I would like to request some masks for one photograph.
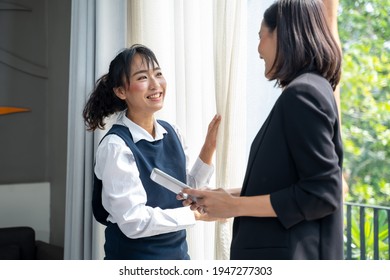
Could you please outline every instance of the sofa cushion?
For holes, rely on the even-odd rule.
[[[16,255],[16,251],[15,247],[19,248],[19,255],[20,253],[19,259],[28,260],[35,259],[35,232],[32,228],[28,227],[12,227],[8,228],[0,228],[0,247],[5,247],[4,252],[11,253],[14,258]],[[10,245],[13,248],[9,248]]]
[[[64,251],[62,247],[50,244],[47,243],[39,240],[37,240],[36,243],[36,259],[41,260],[61,260],[65,259],[63,257]]]
[[[20,254],[20,250],[19,246],[15,245],[3,245],[5,246],[0,246],[0,260],[18,260],[21,258]]]

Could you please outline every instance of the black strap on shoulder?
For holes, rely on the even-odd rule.
[[[103,206],[102,203],[102,181],[96,177],[95,173],[94,175],[93,183],[92,204],[92,210],[94,218],[100,223],[107,226],[109,224],[108,223],[107,219],[109,214]]]

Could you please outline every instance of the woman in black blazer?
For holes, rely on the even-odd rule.
[[[235,217],[231,247],[231,259],[343,259],[342,168],[343,154],[338,111],[333,92],[339,81],[341,73],[341,55],[340,50],[326,23],[322,1],[318,0],[278,0],[265,11],[259,34],[260,40],[258,51],[265,64],[265,77],[276,82],[283,91],[252,144],[243,186],[240,193],[231,190],[185,190],[184,192],[197,197],[197,203],[192,203],[191,208],[206,212],[211,217],[226,218]],[[183,204],[188,205],[192,201],[186,200]]]

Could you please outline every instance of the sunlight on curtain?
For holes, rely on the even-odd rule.
[[[147,45],[155,52],[162,68],[168,84],[164,109],[158,113],[158,117],[177,124],[183,132],[193,160],[197,157],[204,140],[208,124],[218,109],[223,119],[218,146],[216,164],[216,177],[210,187],[214,187],[216,181],[218,187],[237,186],[241,185],[245,165],[241,157],[245,156],[245,126],[243,120],[245,113],[245,39],[245,13],[246,1],[226,0],[215,1],[205,0],[170,0],[164,1],[142,0],[128,0],[128,44],[141,43]],[[230,223],[219,224],[198,222],[196,226],[188,230],[188,240],[191,259],[228,259],[228,249],[230,245]]]

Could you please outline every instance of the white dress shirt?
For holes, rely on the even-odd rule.
[[[171,209],[162,209],[158,207],[150,207],[146,205],[147,199],[147,195],[142,183],[138,169],[132,152],[121,137],[112,134],[105,137],[98,147],[96,154],[95,174],[99,179],[103,181],[102,198],[102,203],[105,209],[109,212],[108,221],[113,223],[117,223],[122,232],[129,238],[139,238],[177,231],[193,226],[195,223],[194,213],[187,207],[182,207]],[[187,184],[195,188],[208,185],[215,167],[203,163],[198,157],[190,171],[189,170],[189,159],[186,146],[184,140],[177,127],[173,126],[182,145],[186,158],[186,162]],[[155,128],[155,139],[145,130],[126,117],[126,111],[122,111],[119,115],[116,123],[128,127],[132,135],[134,144],[143,139],[150,142],[162,139],[167,132],[156,120],[154,124]]]

